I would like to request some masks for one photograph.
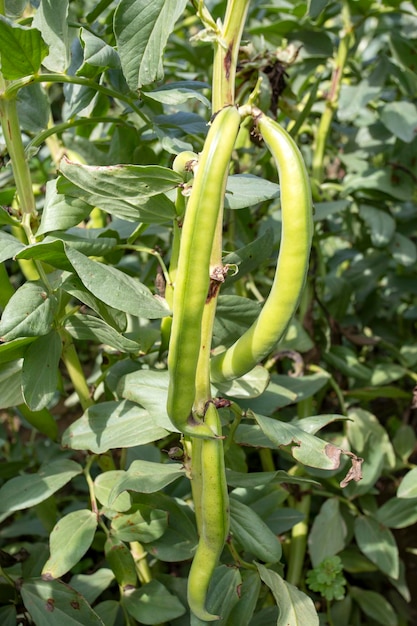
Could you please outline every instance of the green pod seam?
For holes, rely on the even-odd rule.
[[[170,376],[167,405],[167,412],[174,426],[181,432],[192,436],[213,437],[213,433],[198,416],[193,416],[192,410],[195,397],[195,376],[201,345],[201,329],[203,312],[208,295],[210,279],[210,260],[214,235],[217,222],[223,203],[229,165],[241,118],[236,106],[228,106],[218,112],[211,125],[200,157],[184,219],[173,298],[173,316],[168,356],[168,368]]]
[[[303,158],[295,142],[283,127],[254,107],[252,112],[259,130],[276,163],[279,177],[282,219],[282,229],[280,249],[273,284],[259,316],[252,325],[231,347],[211,359],[211,376],[214,383],[236,378],[242,376],[253,368],[261,360],[266,357],[285,332],[297,307],[305,283],[311,248],[313,230],[311,189],[308,175]]]
[[[189,606],[194,615],[204,621],[214,621],[221,617],[210,613],[205,608],[207,593],[214,571],[217,566],[229,532],[229,502],[225,473],[223,439],[203,439],[198,448],[201,458],[195,459],[197,463],[201,463],[202,477],[202,490],[200,502],[201,510],[201,523],[199,543],[189,572],[187,594]],[[205,417],[205,422],[215,434],[221,436],[221,426],[219,416],[215,406],[211,401],[207,406]]]

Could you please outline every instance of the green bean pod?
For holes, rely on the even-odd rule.
[[[213,437],[212,431],[199,416],[193,413],[193,405],[195,398],[195,376],[201,343],[201,329],[203,312],[208,295],[210,280],[210,260],[214,235],[218,218],[222,209],[229,165],[234,145],[240,125],[240,115],[235,106],[228,106],[218,112],[211,125],[200,157],[184,219],[173,298],[173,317],[168,356],[168,368],[170,376],[167,405],[168,414],[175,427],[181,432],[190,436]]]
[[[282,229],[280,249],[273,284],[259,316],[252,325],[231,347],[211,359],[211,376],[214,383],[236,378],[242,376],[253,368],[257,363],[268,355],[285,332],[297,307],[305,283],[311,248],[313,230],[312,217],[312,201],[309,179],[303,158],[295,142],[283,127],[254,107],[252,112],[259,130],[276,163],[279,177],[282,219]]]
[[[223,439],[204,439],[200,441],[198,449],[201,455],[202,485],[202,490],[200,502],[201,510],[201,523],[199,543],[189,573],[187,595],[190,608],[196,617],[204,621],[213,621],[221,618],[220,616],[209,613],[205,607],[209,585],[225,544],[229,531],[229,505],[224,462]],[[217,436],[221,434],[221,425],[217,410],[211,401],[207,406],[205,417],[205,422]]]

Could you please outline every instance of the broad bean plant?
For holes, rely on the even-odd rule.
[[[3,624],[134,626],[144,624],[190,626],[219,621],[226,626],[359,626],[412,624],[413,612],[409,578],[417,548],[412,530],[417,521],[415,408],[416,232],[415,154],[417,13],[412,3],[359,0],[260,3],[256,0],[99,0],[0,0],[0,106],[2,161],[0,176],[0,423],[1,448],[0,525],[0,617]]]

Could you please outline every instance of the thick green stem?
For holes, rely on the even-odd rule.
[[[312,166],[313,176],[318,182],[322,182],[324,175],[324,155],[327,142],[333,117],[337,107],[343,75],[347,60],[349,51],[353,41],[353,31],[348,4],[349,3],[345,2],[342,9],[342,15],[344,28],[344,32],[339,44],[332,79],[331,86],[327,98],[325,108],[322,115],[317,132],[315,148],[313,156]]]
[[[63,346],[62,359],[65,365],[75,391],[77,394],[81,405],[84,411],[94,403],[90,395],[90,390],[84,375],[81,364],[70,335],[64,331],[62,331]]]
[[[215,45],[215,51],[213,67],[212,96],[212,107],[214,112],[226,105],[235,103],[235,84],[236,68],[239,48],[250,0],[228,0],[223,28],[221,35]]]
[[[311,501],[311,496],[308,494],[303,494],[299,502],[292,502],[292,506],[299,512],[304,514],[304,519],[292,528],[288,568],[286,579],[288,583],[298,586],[300,582],[302,574],[307,546],[308,530],[309,530],[308,523]]]
[[[16,102],[15,98],[8,98],[4,96],[5,81],[1,77],[0,82],[0,116],[3,133],[8,153],[10,158],[14,176],[20,211],[22,215],[22,226],[26,234],[29,243],[34,243],[36,240],[31,229],[31,218],[36,216],[36,209],[31,177],[29,166],[26,157],[21,135]]]

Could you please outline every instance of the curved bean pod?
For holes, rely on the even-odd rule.
[[[209,613],[205,607],[208,588],[214,571],[217,565],[229,532],[229,510],[227,486],[225,478],[223,439],[204,439],[199,442],[199,451],[201,455],[202,482],[201,505],[201,526],[199,543],[189,573],[187,595],[190,608],[196,617],[204,621],[213,621],[221,618],[219,616]],[[207,406],[205,417],[205,422],[216,435],[221,435],[221,425],[216,406],[211,402]]]
[[[210,127],[199,162],[187,208],[183,225],[173,301],[173,317],[168,357],[168,368],[170,375],[167,406],[168,415],[176,428],[185,434],[203,437],[213,437],[213,432],[192,410],[195,397],[195,374],[200,351],[201,339],[201,322],[210,284],[210,259],[214,234],[220,211],[222,207],[230,160],[240,124],[240,114],[234,106],[228,106],[218,112]]]
[[[312,217],[312,204],[310,184],[303,158],[296,144],[289,134],[277,123],[257,109],[252,109],[252,114],[268,148],[276,162],[279,176],[282,219],[282,231],[280,248],[274,280],[268,297],[259,316],[249,329],[229,348],[211,359],[211,379],[216,382],[228,380],[242,376],[253,368],[261,360],[266,357],[285,332],[297,307],[305,282],[307,272],[313,232]]]

